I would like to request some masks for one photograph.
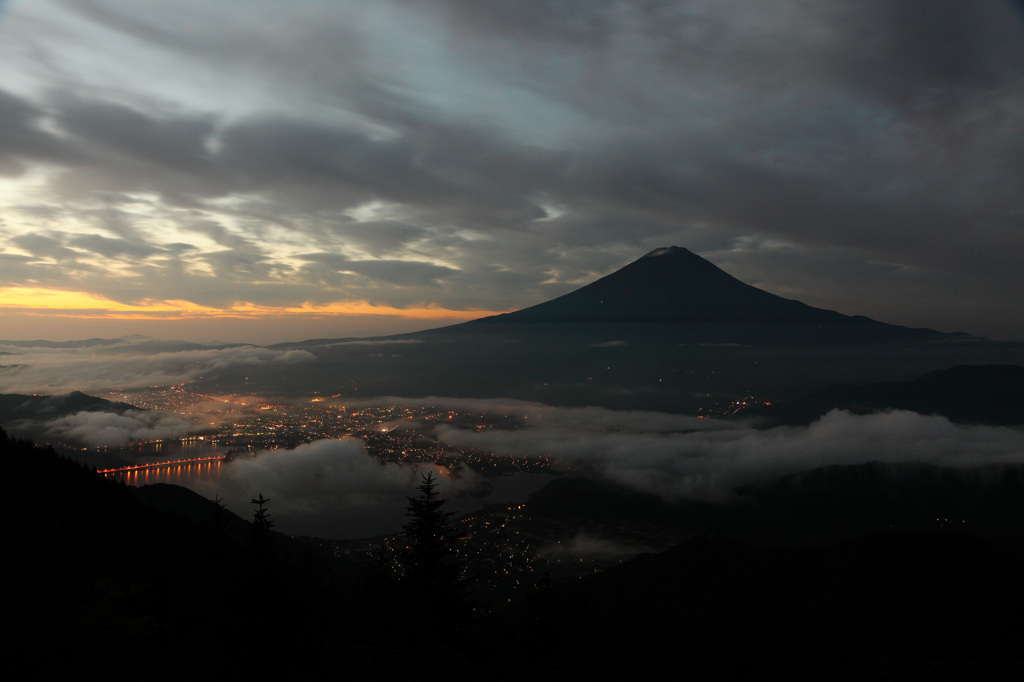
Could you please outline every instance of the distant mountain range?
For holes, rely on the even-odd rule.
[[[954,422],[999,425],[1024,424],[1024,367],[1013,365],[987,365],[983,366],[959,366],[931,372],[911,381],[832,386],[809,395],[777,405],[746,410],[746,414],[767,416],[772,424],[807,425],[835,408],[858,414],[865,414],[889,410],[903,410],[944,416]]]
[[[130,335],[112,339],[102,338],[62,341],[54,341],[42,339],[26,340],[0,340],[0,346],[4,347],[34,349],[36,348],[61,349],[96,348],[98,349],[112,348],[131,344],[133,348],[141,351],[156,352],[171,352],[191,350],[202,350],[248,346],[253,344],[236,343],[217,341],[201,343],[186,341],[164,341],[141,335]],[[0,355],[17,355],[17,353],[5,352],[0,352]]]

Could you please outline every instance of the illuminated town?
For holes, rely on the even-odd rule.
[[[215,396],[193,392],[187,384],[136,391],[103,394],[106,399],[171,413],[193,420],[193,434],[173,441],[134,443],[112,451],[129,460],[143,456],[138,464],[104,472],[137,486],[173,478],[178,468],[200,473],[213,470],[207,457],[188,460],[161,458],[161,454],[200,444],[223,459],[254,456],[263,451],[293,447],[320,439],[351,437],[364,441],[367,453],[383,462],[436,465],[444,471],[457,471],[463,466],[489,478],[518,473],[560,472],[556,459],[542,453],[528,457],[500,456],[477,449],[456,447],[438,440],[437,427],[478,431],[520,429],[527,425],[528,415],[490,413],[430,404],[347,404],[336,396],[317,396],[301,401],[279,401],[257,396]],[[455,544],[466,578],[497,602],[514,600],[554,579],[597,572],[642,551],[671,546],[680,538],[664,530],[621,523],[611,526],[590,524],[582,529],[577,523],[532,517],[524,504],[496,504],[453,520],[457,538]],[[312,538],[308,539],[335,553],[398,573],[402,567],[396,556],[405,539],[400,534],[355,540]],[[574,539],[582,532],[615,544],[616,552],[579,552],[573,548]]]
[[[142,391],[107,393],[103,397],[144,408],[169,412],[193,421],[193,432],[178,442],[206,441],[217,445],[228,455],[293,447],[320,439],[352,437],[363,441],[369,454],[384,462],[431,463],[449,468],[464,466],[486,475],[500,475],[505,473],[546,471],[552,463],[551,458],[541,454],[529,457],[497,457],[479,450],[453,447],[438,440],[434,430],[439,426],[480,431],[495,429],[508,430],[524,427],[527,417],[508,414],[493,414],[432,405],[346,404],[337,397],[316,396],[302,401],[277,401],[257,396],[214,396],[192,392],[187,384]],[[141,448],[153,450],[158,443],[133,443],[122,449],[127,457]]]

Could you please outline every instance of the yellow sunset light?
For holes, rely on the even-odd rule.
[[[495,314],[497,312],[477,310],[452,310],[433,306],[402,308],[374,304],[364,301],[338,301],[321,304],[307,302],[301,305],[268,306],[241,301],[225,307],[204,306],[185,300],[144,300],[137,303],[124,303],[84,292],[31,287],[0,287],[0,310],[25,314],[116,319],[144,318],[149,319],[165,319],[207,317],[212,318],[255,318],[271,316],[389,316],[407,319],[441,319],[468,320]]]

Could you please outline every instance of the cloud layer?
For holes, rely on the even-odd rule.
[[[432,470],[439,479],[438,491],[450,501],[449,510],[466,512],[480,506],[480,501],[465,497],[476,492],[480,479],[470,471],[462,471],[457,477],[429,465],[416,470],[406,465],[380,462],[366,454],[363,442],[356,439],[330,439],[304,444],[292,450],[277,450],[259,453],[255,458],[235,460],[221,466],[219,475],[215,478],[190,482],[190,487],[212,499],[217,496],[225,500],[232,511],[244,517],[251,511],[250,499],[261,493],[271,499],[270,509],[278,530],[288,533],[337,537],[363,537],[400,531],[409,497],[415,495],[420,476]]]
[[[480,431],[437,427],[437,436],[448,445],[476,448],[509,457],[549,456],[556,459],[555,469],[571,475],[600,476],[635,490],[673,500],[735,501],[746,486],[769,483],[783,476],[833,465],[852,465],[876,461],[890,463],[920,462],[945,467],[966,468],[999,463],[1024,464],[1024,431],[1012,428],[956,425],[941,417],[899,411],[862,416],[836,411],[809,426],[761,430],[746,422],[704,420],[686,416],[636,412],[616,412],[599,408],[566,409],[503,401],[437,401],[439,405],[516,415],[529,425],[508,431]],[[411,469],[401,465],[381,464],[367,456],[360,440],[317,441],[290,451],[274,451],[224,466],[220,478],[193,484],[201,493],[231,499],[235,511],[248,509],[248,500],[257,492],[277,497],[276,508],[288,531],[338,536],[396,532],[403,521],[404,502],[419,480]],[[474,497],[480,486],[479,478],[464,470],[458,477],[442,479],[441,489],[453,499],[453,508],[466,513],[479,507],[488,499]],[[526,494],[546,482],[545,477],[529,474],[535,479],[507,501],[525,501]],[[582,538],[561,549],[576,552],[595,538]]]
[[[945,467],[968,467],[999,463],[1024,463],[1024,432],[1013,428],[956,425],[941,417],[898,411],[861,416],[835,410],[807,427],[780,427],[763,430],[746,423],[718,422],[699,430],[656,430],[636,422],[636,413],[618,413],[592,408],[566,411],[547,407],[544,422],[531,421],[534,427],[506,432],[439,428],[439,439],[454,446],[471,447],[515,457],[544,455],[556,458],[564,469],[594,472],[634,489],[672,499],[731,500],[743,486],[771,481],[785,475],[831,465],[849,465],[877,461],[889,463],[922,462]],[[651,414],[649,423],[699,421],[691,417]],[[580,418],[593,413],[591,421]]]
[[[143,412],[134,410],[129,410],[122,414],[106,412],[83,411],[47,422],[41,427],[48,433],[59,438],[69,439],[92,447],[117,446],[132,442],[142,442],[170,438],[180,438],[195,430],[194,425],[177,416],[154,411]]]
[[[78,390],[83,392],[117,390],[181,384],[228,368],[272,365],[282,369],[313,361],[315,356],[305,350],[277,350],[248,346],[205,348],[188,345],[182,347],[129,339],[105,341],[100,345],[32,347],[0,344],[0,376],[0,393],[32,393],[55,394]]]
[[[168,306],[136,317],[188,317],[197,305],[224,312],[255,305],[277,310],[347,302],[401,308],[503,310],[540,302],[608,272],[653,247],[676,243],[698,251],[741,279],[813,304],[907,324],[984,333],[1024,334],[1024,304],[1005,293],[1024,289],[1016,255],[1024,251],[1024,134],[1024,19],[1013,2],[792,0],[666,2],[543,1],[384,0],[380,2],[282,3],[275,0],[211,3],[186,0],[171,7],[116,0],[38,0],[6,6],[0,20],[0,288],[93,294],[100,317],[119,306]],[[267,336],[346,335],[344,312],[303,314],[290,328],[261,331]],[[54,307],[18,308],[22,328]],[[225,328],[257,332],[239,322]]]

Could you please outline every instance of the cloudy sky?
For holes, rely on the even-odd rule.
[[[158,337],[260,342],[409,331],[530,305],[574,289],[662,245],[685,245],[746,282],[818,306],[902,324],[996,336],[1024,337],[1024,4],[1010,0],[694,0],[615,2],[608,0],[216,0],[0,0],[0,338],[77,338],[142,333]]]

